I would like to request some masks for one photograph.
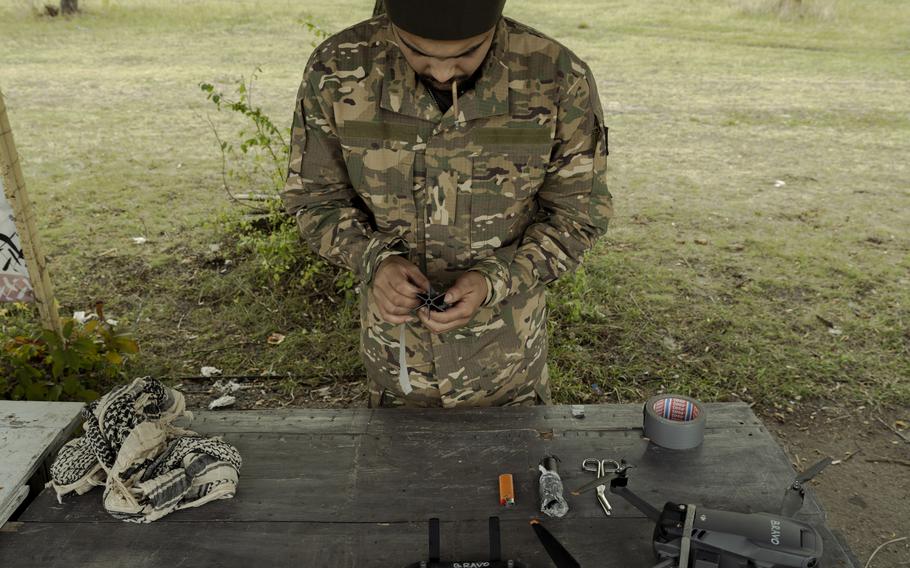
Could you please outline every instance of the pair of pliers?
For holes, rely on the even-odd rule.
[[[582,466],[583,470],[596,473],[598,480],[606,476],[607,471],[614,472],[620,468],[620,464],[614,460],[601,460],[592,458],[588,458],[583,461]],[[612,516],[612,507],[606,496],[606,483],[596,485],[596,491],[597,499],[606,516]],[[613,466],[610,470],[606,469],[608,464]]]

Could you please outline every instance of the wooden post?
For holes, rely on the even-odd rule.
[[[62,328],[47,266],[36,228],[34,213],[29,200],[6,110],[3,94],[0,89],[0,173],[3,177],[3,185],[6,196],[13,210],[26,264],[42,324],[46,328],[62,336]]]

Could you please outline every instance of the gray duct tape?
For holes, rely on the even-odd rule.
[[[681,395],[662,394],[652,397],[645,403],[643,411],[644,417],[643,427],[645,436],[656,444],[666,448],[679,450],[695,448],[703,442],[706,417],[706,412],[701,403],[694,399]]]

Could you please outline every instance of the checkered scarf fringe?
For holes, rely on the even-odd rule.
[[[85,435],[67,442],[60,450],[50,469],[51,480],[47,485],[53,487],[61,504],[63,495],[71,493],[83,494],[97,486],[104,486],[104,507],[115,518],[137,523],[150,522],[179,509],[199,506],[212,500],[230,498],[235,494],[242,460],[236,448],[217,437],[209,438],[173,425],[173,421],[182,416],[193,417],[185,408],[184,397],[180,392],[163,385],[160,381],[146,377],[116,388],[83,409]]]

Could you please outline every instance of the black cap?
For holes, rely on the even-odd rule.
[[[506,0],[385,0],[386,9],[391,21],[400,28],[422,38],[437,40],[455,40],[464,39],[485,33],[494,27],[500,18]]]

